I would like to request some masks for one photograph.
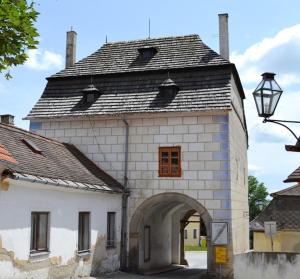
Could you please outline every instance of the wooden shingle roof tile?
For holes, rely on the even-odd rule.
[[[300,182],[300,167],[298,167],[295,171],[290,174],[286,180],[284,180],[285,183],[292,182]]]
[[[300,230],[300,217],[299,219],[300,211],[300,195],[276,195],[270,203],[254,220],[250,222],[250,228],[255,231],[259,231],[264,230],[264,222],[269,221],[276,221],[277,226],[278,230]]]
[[[188,35],[186,36],[168,37],[110,43],[104,44],[98,51],[79,61],[74,65],[55,74],[51,77],[60,77],[105,74],[114,73],[121,73],[153,70],[157,70],[181,68],[195,67],[225,64],[230,63],[202,42],[198,35]],[[144,46],[156,48],[157,52],[148,62],[140,58],[139,49]]]
[[[116,76],[102,75],[93,77],[93,83],[100,92],[100,95],[96,101],[88,106],[84,104],[82,91],[90,82],[90,77],[86,77],[78,79],[71,78],[67,79],[54,79],[49,81],[42,96],[25,119],[89,115],[114,115],[126,113],[163,112],[190,111],[227,110],[231,110],[231,69],[223,70],[209,71],[195,70],[189,72],[183,71],[170,74],[173,81],[181,88],[174,98],[164,98],[159,95],[159,87],[167,77],[167,73],[156,72],[148,73],[141,73],[130,76],[126,75]]]

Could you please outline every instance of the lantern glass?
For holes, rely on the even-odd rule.
[[[275,74],[271,73],[265,73],[264,72],[262,81],[259,84],[253,93],[254,98],[259,116],[262,117],[267,118],[273,115],[274,113],[280,98],[283,91],[277,83],[274,78]]]

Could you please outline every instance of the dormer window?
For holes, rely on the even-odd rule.
[[[38,154],[42,154],[42,150],[35,144],[30,140],[25,138],[23,138],[22,141],[25,145],[27,145],[30,150],[31,148],[31,151]]]
[[[89,84],[87,87],[82,90],[84,103],[87,104],[91,104],[95,102],[99,96],[100,95],[100,91],[92,84]]]
[[[141,58],[141,59],[145,60],[149,60],[158,52],[156,47],[150,46],[144,46],[140,48],[139,47],[138,51]]]
[[[175,82],[170,78],[167,78],[159,87],[159,94],[163,97],[170,98],[174,98],[178,92],[179,90],[179,88]]]

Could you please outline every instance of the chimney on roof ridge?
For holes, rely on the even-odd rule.
[[[229,44],[228,19],[228,14],[226,13],[222,14],[219,14],[219,43],[220,55],[225,59],[229,61]]]
[[[66,43],[66,68],[73,66],[76,61],[76,43],[77,33],[71,29],[72,30],[67,32]]]
[[[5,115],[0,115],[0,123],[3,124],[14,125],[14,116],[9,114],[3,114]]]

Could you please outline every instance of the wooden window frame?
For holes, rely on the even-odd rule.
[[[31,231],[30,250],[30,254],[38,253],[43,252],[49,252],[49,212],[43,212],[33,211],[35,212],[31,212]],[[39,235],[40,228],[39,223],[40,225],[40,216],[42,215],[46,215],[46,247],[41,248],[40,246],[39,248],[40,233]],[[36,219],[35,221],[33,220]]]
[[[116,212],[107,212],[107,240],[106,247],[107,249],[111,249],[116,248]],[[113,229],[111,233],[110,227],[111,229],[111,225],[112,217],[110,216],[113,216]]]
[[[193,229],[193,239],[197,239],[197,229]]]
[[[181,147],[179,146],[174,146],[170,147],[159,147],[159,177],[181,177],[182,173],[181,166]],[[178,154],[178,165],[174,165],[178,167],[177,172],[173,172],[172,174],[172,152],[177,152]],[[168,153],[168,164],[167,164],[163,162],[163,158],[162,154],[164,153]],[[167,167],[168,168],[168,172],[167,173],[163,171],[164,170],[162,169]]]
[[[79,211],[78,220],[78,253],[83,253],[90,252],[91,245],[90,241],[91,229],[90,221],[91,219],[90,215],[91,216],[90,212],[84,211],[80,212]],[[84,225],[84,218],[87,218],[88,220],[88,230],[87,234],[84,233],[85,228]],[[85,234],[86,236],[87,235],[88,240],[87,238],[88,247],[84,247],[84,244],[85,240],[83,239]]]

